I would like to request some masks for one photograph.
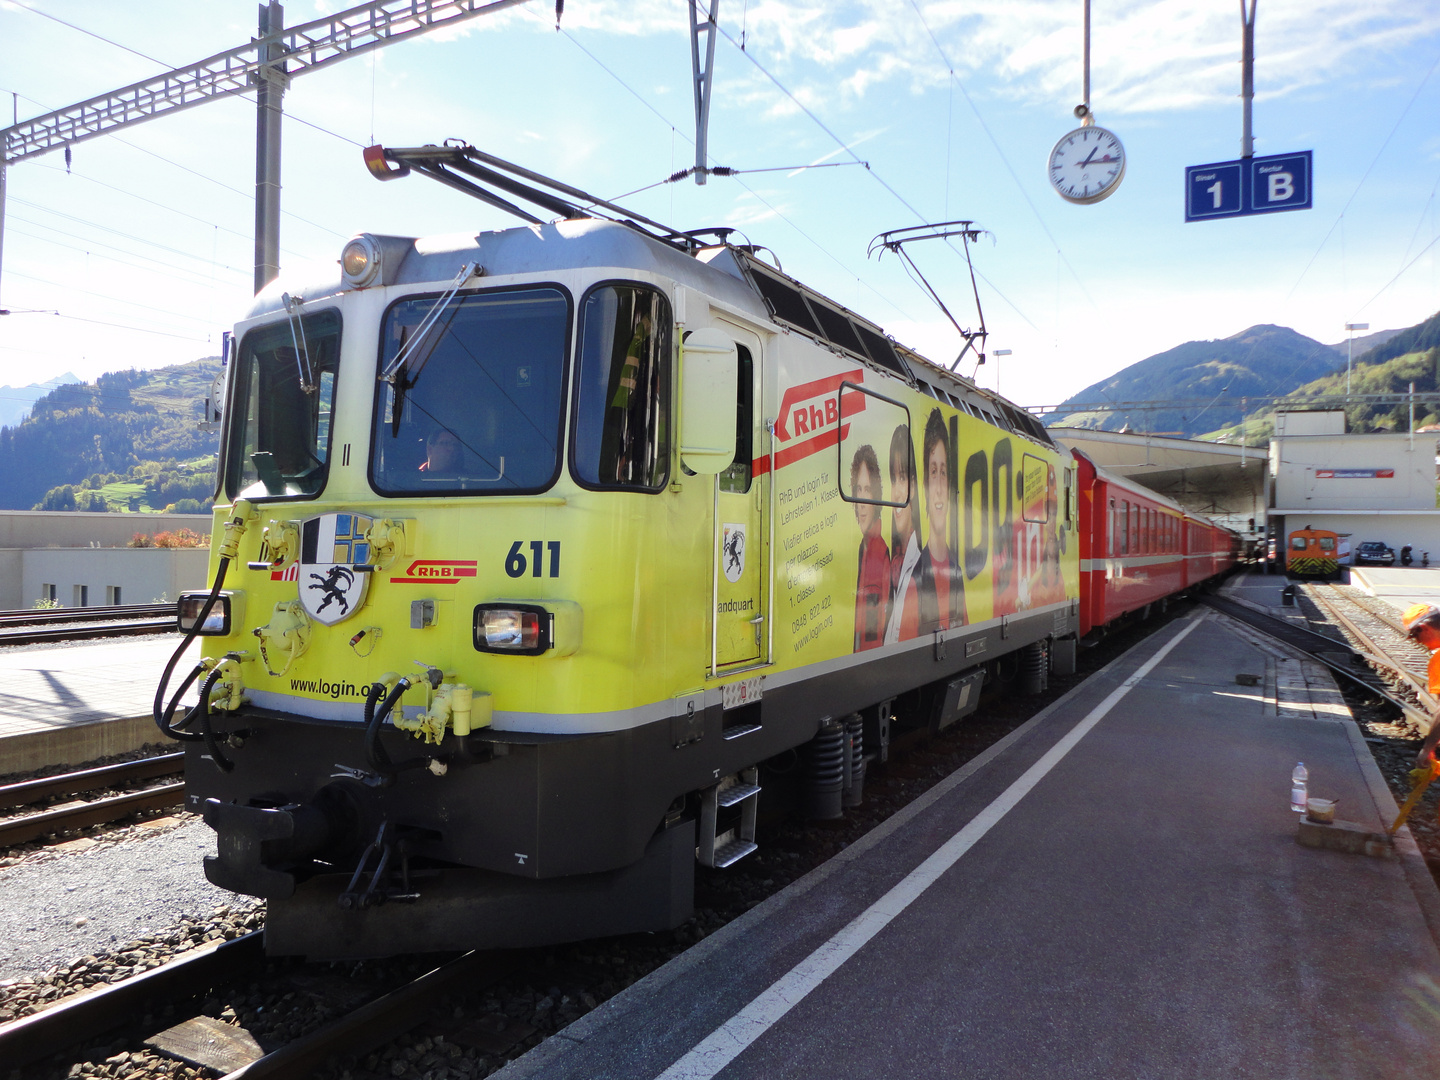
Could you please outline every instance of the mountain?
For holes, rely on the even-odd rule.
[[[1108,379],[1085,388],[1042,419],[1046,424],[1114,431],[1126,428],[1191,436],[1240,421],[1246,412],[1244,398],[1286,393],[1345,364],[1333,348],[1283,326],[1255,325],[1233,336],[1213,341],[1191,341],[1132,364]],[[1179,400],[1195,403],[1158,411],[1080,411],[1065,406],[1106,402]]]
[[[1357,359],[1366,351],[1386,343],[1397,335],[1404,331],[1400,329],[1389,329],[1356,336],[1350,340],[1343,340],[1330,346],[1343,356],[1348,355]]]
[[[1357,361],[1369,364],[1380,364],[1397,357],[1411,353],[1422,352],[1440,345],[1440,311],[1426,320],[1412,327],[1391,333],[1388,338],[1362,354],[1356,354]]]
[[[25,386],[15,387],[0,384],[0,426],[12,426],[24,420],[37,400],[51,391],[65,385],[77,384],[81,381],[72,372],[42,383],[33,383]]]
[[[221,365],[217,356],[145,372],[133,370],[107,373],[89,385],[73,381],[39,396],[23,421],[0,428],[0,509],[111,509],[158,509],[180,499],[206,500],[212,491],[218,434],[199,430],[204,398]]]
[[[1350,376],[1351,392],[1357,395],[1405,395],[1412,383],[1417,395],[1440,392],[1440,312],[1423,323],[1391,334],[1386,340],[1355,357]],[[1355,404],[1346,409],[1348,429],[1353,432],[1406,432],[1410,424],[1410,402],[1403,398],[1398,403],[1385,405]],[[1245,445],[1260,445],[1273,434],[1273,405],[1269,403],[1251,413],[1241,425],[1229,425],[1204,435],[1219,441],[1238,441],[1243,433]],[[1292,390],[1288,400],[1302,404],[1345,394],[1346,374],[1343,365],[1334,372]],[[1440,420],[1435,403],[1421,401],[1415,405],[1414,422],[1417,431]]]

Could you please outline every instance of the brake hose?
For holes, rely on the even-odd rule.
[[[375,682],[368,688],[365,706],[365,748],[367,761],[374,772],[388,781],[392,781],[398,772],[411,768],[423,766],[427,759],[423,757],[414,758],[396,765],[389,756],[379,738],[380,727],[403,695],[411,686],[410,680],[402,677],[387,694],[383,683]]]
[[[208,675],[201,687],[199,701],[192,713],[198,713],[200,725],[200,735],[203,739],[213,761],[221,771],[228,773],[234,770],[234,763],[226,757],[221,749],[211,726],[209,705],[210,693],[222,674],[222,667],[218,664]]]
[[[167,709],[165,705],[165,693],[180,658],[199,633],[219,597],[227,572],[230,559],[222,555],[213,587],[192,626],[166,665],[158,686],[153,708],[153,716],[159,730],[169,738],[181,741],[202,741],[205,736],[201,733],[183,731],[171,725],[170,721],[179,703],[179,699],[200,674],[203,669],[199,664],[176,691]],[[195,712],[192,708],[181,721],[182,725],[189,722]],[[206,701],[202,693],[201,703]]]
[[[247,500],[237,499],[232,506],[230,519],[225,522],[223,536],[218,550],[219,560],[215,581],[207,598],[192,626],[166,665],[157,689],[153,710],[153,717],[159,730],[169,738],[179,741],[202,741],[205,737],[203,733],[181,731],[170,722],[185,691],[204,670],[199,664],[176,691],[167,708],[165,704],[165,693],[180,658],[202,629],[222,590],[230,562],[238,556],[238,546],[248,523],[251,508]],[[181,726],[187,724],[196,714],[192,708],[180,722]]]

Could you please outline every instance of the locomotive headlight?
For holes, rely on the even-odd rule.
[[[524,602],[499,601],[480,605],[474,609],[473,642],[476,651],[536,656],[552,651],[557,656],[569,656],[578,649],[580,634],[580,610],[577,604],[567,601]]]
[[[232,633],[232,628],[243,619],[244,592],[221,592],[197,633],[202,636],[226,636]],[[204,592],[182,593],[177,604],[177,626],[180,631],[188,633],[195,625],[209,596],[209,591]]]
[[[354,288],[369,285],[378,277],[381,263],[381,249],[372,236],[365,234],[350,240],[343,249],[340,261],[343,277],[347,286]]]

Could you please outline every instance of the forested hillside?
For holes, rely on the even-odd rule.
[[[1440,343],[1379,362],[1355,362],[1351,373],[1350,384],[1352,394],[1380,394],[1407,395],[1412,382],[1416,394],[1432,394],[1440,390]],[[1410,403],[1403,399],[1393,404],[1352,406],[1346,409],[1348,430],[1356,433],[1409,431]],[[1203,437],[1238,442],[1242,429],[1247,446],[1262,443],[1274,433],[1273,406],[1268,405],[1248,416],[1243,423],[1211,432]],[[1300,405],[1345,393],[1346,375],[1343,367],[1340,371],[1302,386],[1288,396],[1287,401]],[[1440,411],[1434,403],[1420,403],[1415,406],[1414,422],[1416,429],[1440,423]],[[1366,355],[1384,355],[1380,349]]]
[[[1285,327],[1258,324],[1228,338],[1211,341],[1190,341],[1130,365],[1105,380],[1086,388],[1044,418],[1045,424],[1108,430],[1135,429],[1190,437],[1242,419],[1244,398],[1282,394],[1345,365],[1333,348]],[[1081,411],[1073,407],[1080,404],[1166,400],[1194,402],[1186,406],[1160,411]]]
[[[221,365],[217,356],[145,373],[133,370],[103,374],[94,384],[70,384],[54,389],[36,402],[30,416],[16,426],[0,428],[0,509],[162,510],[182,500],[195,500],[177,510],[201,510],[212,491],[218,435],[199,430],[204,398]]]

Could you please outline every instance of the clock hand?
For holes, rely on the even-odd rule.
[[[1099,152],[1099,146],[1093,148],[1087,158],[1079,163],[1080,168],[1090,165],[1095,156],[1095,154]]]

